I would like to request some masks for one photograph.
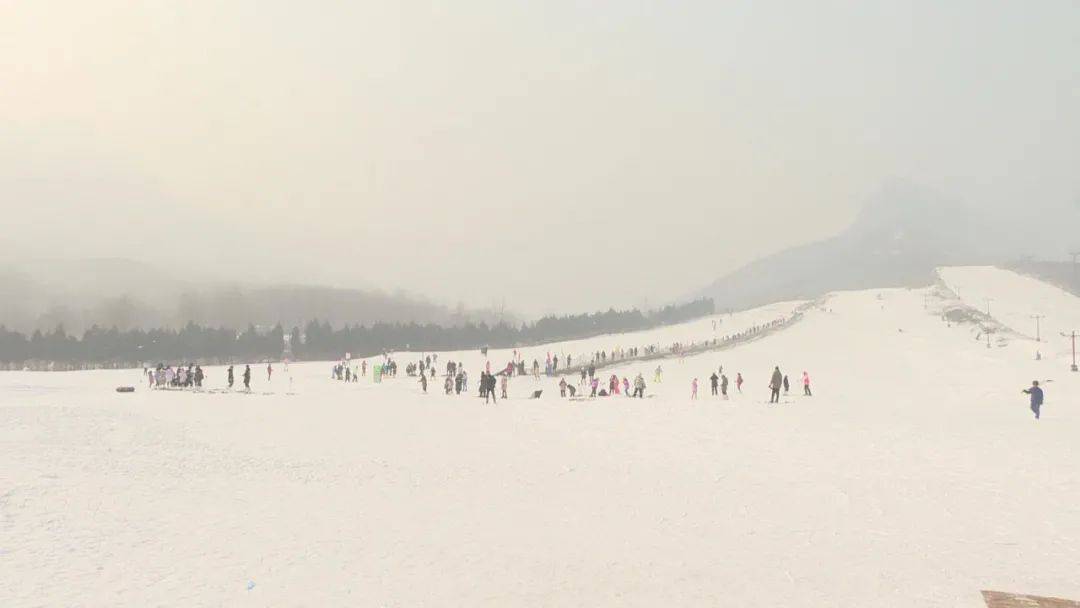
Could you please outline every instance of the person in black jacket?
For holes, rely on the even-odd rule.
[[[771,392],[770,403],[779,403],[780,397],[780,391],[783,381],[783,375],[779,369],[779,367],[775,367],[769,385]]]

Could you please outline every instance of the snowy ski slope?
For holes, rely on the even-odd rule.
[[[1080,461],[1078,453],[1080,375],[1068,372],[1064,339],[1055,333],[1080,316],[1080,300],[1001,269],[942,269],[942,279],[975,308],[989,294],[994,317],[1025,335],[1033,294],[1043,303],[1045,344],[1018,335],[988,349],[964,326],[942,322],[941,307],[955,303],[928,290],[874,290],[834,294],[786,330],[726,351],[663,361],[664,382],[651,382],[656,362],[630,363],[601,373],[649,379],[648,399],[559,400],[556,378],[512,378],[509,400],[489,407],[473,395],[483,362],[504,365],[510,351],[441,353],[438,361],[463,360],[471,376],[470,396],[446,397],[437,381],[426,396],[412,377],[346,384],[329,380],[330,363],[296,363],[267,383],[261,366],[254,366],[254,393],[147,392],[137,371],[0,374],[0,606],[956,606],[980,607],[982,588],[1080,599]],[[711,318],[669,328],[524,349],[526,361],[552,354],[712,339]],[[776,364],[797,384],[802,370],[810,371],[815,397],[786,396],[780,406],[768,406],[766,382]],[[789,314],[797,302],[722,317],[720,335]],[[724,401],[709,396],[708,377],[719,365],[746,378],[745,393]],[[1047,383],[1044,419],[1035,422],[1020,391],[1037,378]],[[222,387],[224,370],[211,367],[207,384]],[[688,399],[693,377],[702,383],[698,401]],[[113,393],[119,384],[137,384],[134,395]],[[546,392],[538,402],[524,398],[538,387]]]

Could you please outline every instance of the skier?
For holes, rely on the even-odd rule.
[[[789,379],[786,373],[783,377],[783,387],[784,393],[785,395],[789,394],[790,388]]]
[[[201,366],[197,365],[195,369],[194,376],[194,381],[196,388],[201,388],[203,381],[205,377],[204,371],[202,370]]]
[[[722,396],[725,400],[728,399],[728,391],[729,381],[727,376],[721,373],[721,390]]]
[[[245,370],[243,374],[243,378],[245,389],[246,391],[250,391],[251,372],[250,365],[246,365]]]
[[[631,395],[630,384],[629,380],[624,376],[622,380],[623,388],[623,392],[626,397],[630,397]]]
[[[1030,409],[1034,413],[1036,420],[1040,419],[1040,413],[1044,398],[1043,390],[1039,387],[1039,383],[1037,380],[1032,382],[1032,386],[1029,388],[1022,391],[1025,394],[1030,395]]]
[[[742,375],[741,377],[741,372],[739,372],[738,374],[737,372],[736,385],[737,390],[741,395],[742,391],[742,386],[744,382]]]
[[[508,380],[507,376],[502,376],[500,382],[501,394],[501,398],[507,399],[508,385]]]
[[[268,362],[267,367],[267,381],[270,382],[273,370],[272,367],[272,363]]]
[[[812,396],[810,385],[810,378],[807,372],[803,371],[802,380],[804,387],[804,396]]]
[[[560,397],[566,397],[567,383],[565,377],[559,381]]]
[[[428,385],[427,376],[421,373],[420,377],[420,381],[422,388],[422,392],[427,395],[427,391]]]
[[[698,380],[696,377],[692,380],[691,387],[691,399],[696,401],[698,390]]]
[[[662,367],[658,366],[655,371],[654,382],[655,383],[661,383],[662,381]]]
[[[719,376],[714,371],[710,377],[711,387],[711,392],[712,396],[718,396],[718,388]]]
[[[228,389],[232,389],[234,382],[234,368],[231,364],[227,370],[227,379]]]
[[[779,403],[780,395],[780,391],[783,381],[783,376],[777,365],[774,369],[769,386],[771,390],[770,404],[773,403]]]

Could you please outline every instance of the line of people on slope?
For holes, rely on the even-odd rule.
[[[786,396],[790,390],[790,382],[788,376],[783,374],[777,365],[770,378],[769,387],[771,393],[770,398],[770,403],[779,403],[781,389]],[[713,372],[709,378],[711,387],[711,395],[728,399],[729,379],[725,373],[722,365],[717,372]],[[812,396],[809,372],[803,371],[802,376],[802,382],[804,390],[804,396]],[[698,399],[698,378],[694,377],[691,383],[691,399]],[[741,394],[744,381],[741,372],[737,372],[735,382],[737,392]],[[660,378],[661,369],[657,368],[657,374]]]

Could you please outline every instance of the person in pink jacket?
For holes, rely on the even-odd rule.
[[[812,396],[810,385],[810,378],[807,372],[803,371],[802,380],[804,388],[804,396]]]
[[[698,390],[698,379],[694,378],[692,382],[691,387],[692,390],[691,399],[697,400]]]

